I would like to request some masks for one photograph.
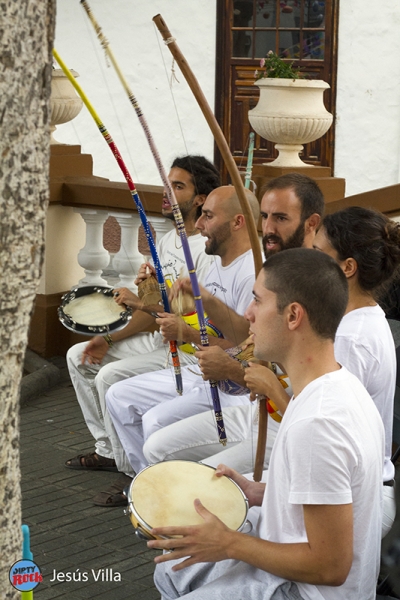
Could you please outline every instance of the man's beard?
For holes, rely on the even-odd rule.
[[[230,223],[226,222],[220,226],[213,232],[212,237],[209,237],[209,243],[205,247],[205,253],[208,255],[219,255],[221,246],[225,241],[231,237]]]
[[[193,203],[195,196],[195,194],[192,198],[185,202],[179,205],[179,207],[183,220],[185,220],[192,210],[193,208]],[[162,211],[163,216],[168,219],[173,220],[175,219],[173,211],[171,205],[171,210],[170,212],[166,212]]]
[[[267,234],[262,238],[262,242],[264,254],[266,259],[271,256],[283,250],[294,248],[299,248],[303,246],[304,242],[305,235],[304,226],[304,222],[301,222],[297,228],[291,236],[285,241],[279,236],[271,234]],[[272,241],[278,244],[278,248],[267,250],[267,241]]]

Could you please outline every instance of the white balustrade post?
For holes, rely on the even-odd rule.
[[[105,222],[108,217],[108,212],[90,209],[75,208],[74,211],[80,214],[86,225],[86,241],[85,245],[78,254],[78,263],[85,271],[85,277],[79,281],[78,286],[93,285],[108,286],[107,281],[101,277],[102,270],[108,266],[110,259],[109,252],[103,247],[103,227]]]
[[[173,220],[162,217],[152,216],[148,216],[148,220],[151,224],[155,232],[156,246],[157,246],[163,236],[171,230],[174,226]],[[153,262],[151,256],[149,256],[147,262]]]
[[[140,218],[137,214],[119,213],[110,213],[111,216],[115,217],[121,228],[121,243],[120,250],[113,256],[113,268],[118,273],[120,280],[116,287],[127,287],[136,293],[137,287],[134,283],[136,276],[141,265],[144,261],[144,257],[138,252],[138,245],[139,227],[141,223]]]

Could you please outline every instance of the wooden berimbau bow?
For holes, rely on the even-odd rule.
[[[81,0],[81,3],[87,14],[96,32],[98,38],[101,44],[110,60],[137,115],[152,153],[155,162],[169,199],[180,238],[188,270],[193,292],[199,324],[201,344],[205,347],[209,345],[204,312],[199,285],[181,212],[172,188],[162,164],[160,157],[146,120],[136,98],[129,86],[118,65],[110,46],[94,16],[86,0]],[[217,385],[217,381],[209,381],[210,389],[216,421],[218,437],[221,444],[226,445],[227,439]]]
[[[151,230],[145,212],[134,183],[115,143],[81,87],[77,82],[55,49],[53,49],[53,55],[63,71],[81,98],[95,122],[113,154],[126,180],[127,184],[137,208],[148,243],[155,268],[160,291],[165,312],[170,311],[166,286],[161,266]],[[170,341],[170,347],[174,370],[177,393],[182,395],[182,379],[178,353],[176,341]]]
[[[254,258],[256,277],[262,266],[262,259],[256,224],[247,199],[244,186],[236,164],[232,156],[228,145],[221,129],[201,89],[199,84],[190,67],[171,34],[161,15],[156,15],[153,20],[179,67],[195,97],[212,132],[227,168],[238,197],[247,227]],[[268,415],[265,402],[260,402],[259,431],[254,473],[254,481],[260,481],[262,476],[266,442],[267,421]]]

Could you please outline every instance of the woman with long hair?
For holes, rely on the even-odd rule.
[[[394,484],[394,466],[390,461],[391,453],[393,411],[396,371],[396,361],[393,337],[383,311],[377,303],[377,298],[400,272],[400,225],[374,210],[357,207],[349,207],[325,217],[314,241],[313,247],[330,255],[338,262],[346,276],[349,286],[349,300],[345,315],[338,328],[335,340],[335,354],[337,361],[358,377],[373,399],[382,418],[385,430],[385,456],[383,478],[384,502],[383,537],[389,530],[395,517]],[[249,424],[249,417],[252,411],[250,406],[225,408],[224,415],[228,433],[230,423],[236,434],[234,442],[225,450],[213,440],[214,423],[206,412],[187,419],[186,433],[177,434],[174,424],[150,436],[145,445],[145,454],[150,462],[156,462],[161,453],[163,438],[175,439],[175,445],[162,460],[170,460],[174,458],[198,460],[215,467],[221,462],[243,473],[247,471],[252,463],[255,438],[253,423]],[[251,361],[244,371],[244,381],[253,399],[259,396],[265,396],[273,400],[282,416],[290,399],[290,388],[285,390],[273,372],[261,365]],[[273,430],[267,439],[266,467],[275,435]],[[270,419],[270,424],[277,430],[277,423]],[[209,437],[203,435],[209,429]],[[208,429],[205,424],[210,421]]]
[[[385,457],[383,477],[384,493],[384,511],[383,536],[387,533],[393,521],[395,513],[394,486],[394,466],[391,461],[392,441],[393,409],[396,373],[396,359],[393,337],[383,311],[377,303],[379,297],[398,274],[400,262],[400,225],[377,211],[360,207],[349,207],[325,217],[314,241],[314,248],[330,255],[338,262],[347,278],[349,289],[349,300],[346,312],[339,326],[335,341],[335,355],[338,361],[359,378],[374,401],[381,416],[385,430]]]

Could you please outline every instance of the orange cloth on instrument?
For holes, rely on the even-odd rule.
[[[282,415],[279,414],[279,410],[275,403],[270,399],[266,399],[267,404],[267,408],[268,412],[270,415],[276,422],[280,423],[282,420]],[[278,376],[278,378],[280,382],[285,390],[288,386],[287,381],[286,383],[285,378],[286,376]]]
[[[277,407],[273,401],[267,399],[267,408],[268,412],[272,419],[279,423],[282,421],[282,417],[279,413]]]

